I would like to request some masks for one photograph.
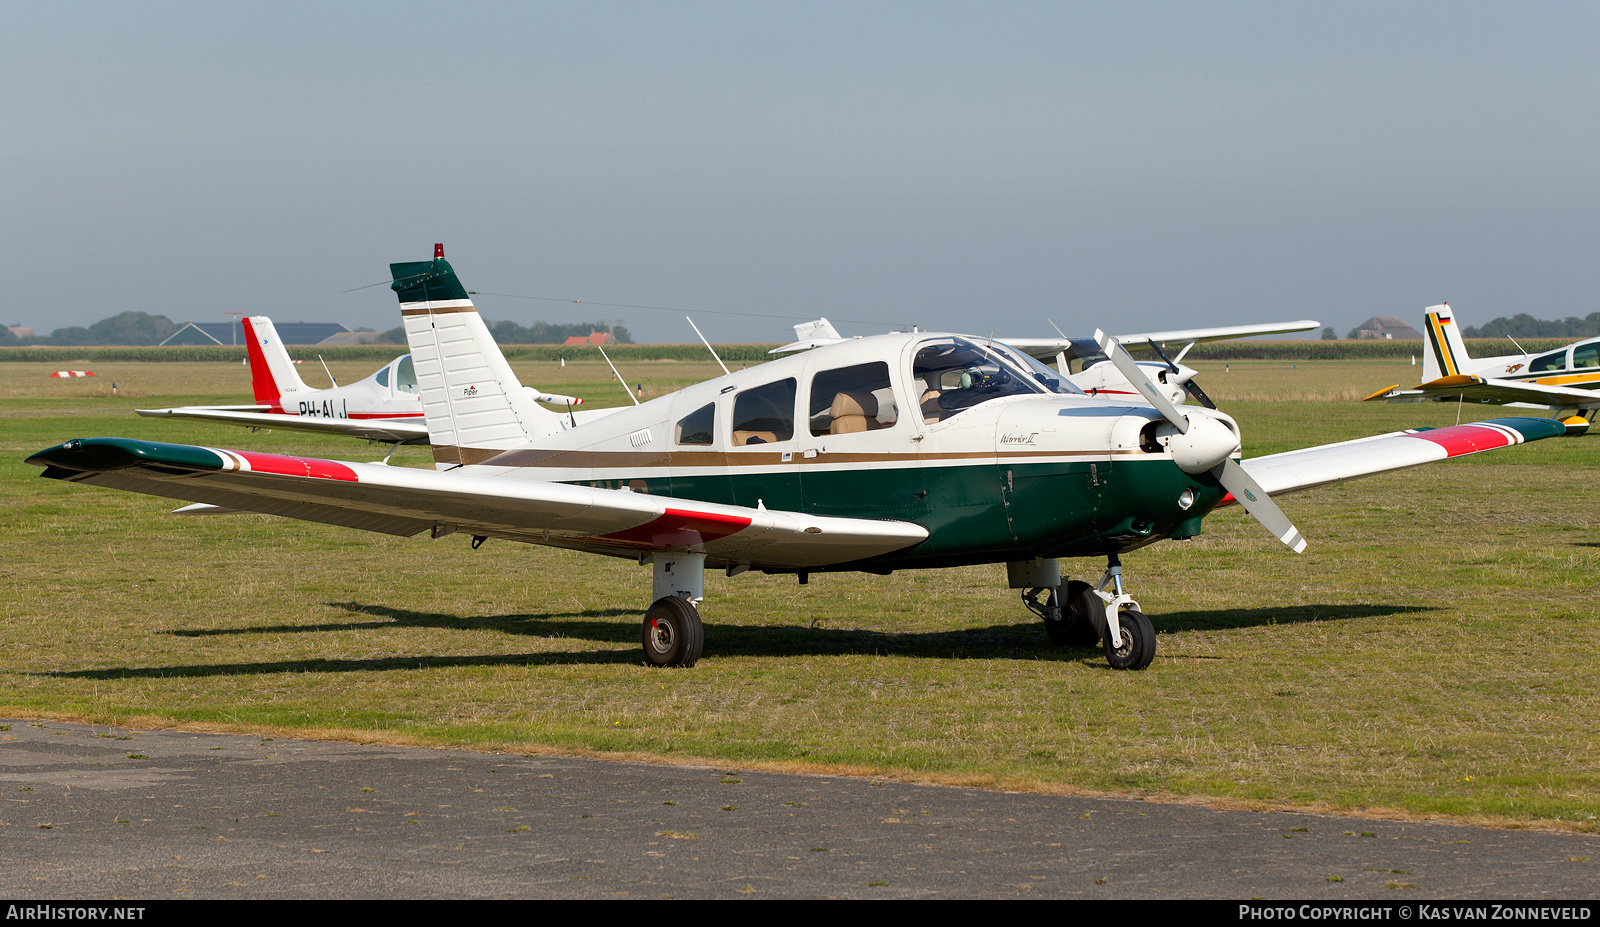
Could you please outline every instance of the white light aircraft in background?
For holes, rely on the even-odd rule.
[[[1102,646],[1112,667],[1141,670],[1156,654],[1155,628],[1124,587],[1120,556],[1153,543],[1194,537],[1213,509],[1236,502],[1296,553],[1307,543],[1271,497],[1368,475],[1559,435],[1560,425],[1544,419],[1511,418],[1439,429],[1398,432],[1241,461],[1238,423],[1215,409],[1175,405],[1147,379],[1117,339],[1097,333],[1097,346],[1140,391],[1143,401],[1089,396],[1038,361],[1006,345],[951,333],[909,332],[852,339],[734,372],[579,425],[536,404],[520,385],[439,246],[434,260],[391,265],[435,461],[435,471],[104,437],[70,441],[30,456],[45,477],[402,536],[470,535],[474,549],[491,537],[632,559],[651,571],[651,597],[640,628],[644,655],[650,665],[692,666],[701,655],[704,570],[795,574],[802,584],[818,571],[870,572],[1006,563],[1008,579],[1057,645]],[[1099,558],[1108,565],[1096,583],[1064,580],[1060,558]]]
[[[1478,359],[1470,358],[1448,303],[1427,308],[1424,318],[1425,347],[1423,381],[1411,389],[1400,389],[1398,383],[1369,395],[1365,400],[1410,403],[1426,401],[1500,404],[1522,408],[1541,408],[1555,411],[1571,436],[1586,433],[1600,408],[1600,339],[1586,339],[1546,353],[1521,353]]]
[[[426,444],[429,436],[410,353],[397,357],[361,381],[328,389],[315,389],[305,385],[269,317],[243,317],[255,404],[228,406],[198,406],[136,410],[140,416],[207,420],[256,428],[283,428],[355,437],[391,444]],[[531,387],[523,387],[534,400],[572,408],[583,403],[581,398],[542,392]],[[598,415],[594,412],[582,412],[573,421]]]
[[[1319,329],[1320,323],[1311,319],[1297,321],[1120,335],[1113,337],[1130,352],[1156,354],[1160,361],[1139,361],[1137,369],[1174,403],[1181,404],[1192,398],[1209,408],[1217,408],[1194,380],[1197,371],[1180,363],[1195,344]],[[1069,338],[1064,335],[1060,339],[1002,338],[994,339],[1045,363],[1054,362],[1060,375],[1091,396],[1138,398],[1141,394],[1092,338]],[[791,353],[846,341],[825,317],[794,326],[796,341],[772,350],[773,354]],[[1177,347],[1176,355],[1169,358],[1166,350]]]

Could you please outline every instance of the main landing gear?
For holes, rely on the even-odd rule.
[[[651,555],[654,602],[644,616],[642,626],[642,642],[646,662],[656,666],[693,667],[701,654],[704,640],[703,627],[696,607],[703,599],[704,553],[663,552]]]
[[[1156,636],[1153,626],[1133,598],[1124,591],[1120,558],[1112,552],[1106,571],[1096,586],[1080,581],[1061,582],[1058,560],[1044,559],[1007,563],[1010,585],[1024,590],[1022,596],[1025,605],[1044,620],[1047,635],[1054,645],[1075,647],[1092,647],[1101,642],[1109,664],[1117,670],[1142,670],[1151,663],[1156,651]]]

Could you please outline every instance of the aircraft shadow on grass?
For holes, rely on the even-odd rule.
[[[35,673],[40,676],[99,680],[131,678],[191,677],[318,672],[362,672],[481,666],[520,665],[624,664],[640,662],[635,646],[640,632],[634,621],[591,620],[635,616],[628,608],[462,618],[458,615],[416,611],[356,603],[328,603],[356,614],[381,616],[389,620],[169,632],[181,636],[352,630],[412,627],[459,629],[495,628],[510,633],[583,642],[605,642],[629,647],[514,654],[432,655],[370,659],[313,659],[181,666],[129,667]],[[1041,623],[1032,621],[953,631],[899,633],[798,625],[752,626],[708,621],[706,656],[894,655],[931,658],[1022,659],[1080,663],[1107,671],[1097,649],[1049,647]],[[1159,632],[1169,634],[1424,613],[1435,610],[1428,606],[1390,605],[1318,605],[1218,611],[1194,611],[1166,614],[1153,621]]]

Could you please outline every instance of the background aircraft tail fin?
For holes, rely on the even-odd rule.
[[[1471,359],[1468,354],[1458,327],[1454,322],[1452,310],[1447,303],[1427,308],[1424,319],[1424,333],[1428,349],[1424,353],[1423,382],[1431,382],[1443,377],[1461,375]]]
[[[520,384],[449,263],[443,258],[443,246],[437,244],[433,261],[390,264],[392,276],[415,369],[436,466],[443,467],[482,462],[506,449],[525,446],[534,440],[562,431],[566,418],[539,406]]]
[[[270,318],[264,316],[244,317],[241,321],[246,336],[248,361],[251,369],[254,397],[259,404],[280,405],[282,396],[308,390],[297,371]]]

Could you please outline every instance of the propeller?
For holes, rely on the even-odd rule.
[[[1176,464],[1188,474],[1209,473],[1265,528],[1296,553],[1303,552],[1307,541],[1261,486],[1230,456],[1239,445],[1237,435],[1222,422],[1209,416],[1187,416],[1150,382],[1129,352],[1113,337],[1096,329],[1095,340],[1121,373],[1178,432],[1169,442]]]
[[[1191,376],[1187,381],[1181,381],[1181,385],[1205,407],[1214,410],[1218,409],[1215,404]],[[1154,340],[1148,340],[1147,345],[1168,367],[1170,372],[1174,374],[1180,374],[1181,370],[1175,362],[1169,358],[1166,354]]]

